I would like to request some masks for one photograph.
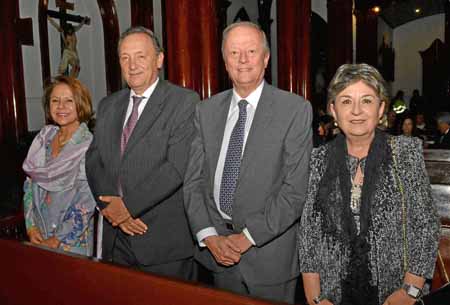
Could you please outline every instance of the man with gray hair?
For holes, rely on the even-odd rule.
[[[191,148],[190,158],[185,178],[185,205],[192,231],[199,245],[195,255],[196,259],[213,273],[216,287],[247,295],[255,296],[277,301],[294,302],[295,289],[299,273],[298,256],[296,249],[296,231],[305,198],[308,178],[308,165],[312,144],[311,122],[312,118],[311,105],[301,97],[276,88],[264,82],[264,73],[271,55],[265,34],[257,25],[249,22],[239,22],[229,26],[223,33],[222,53],[226,68],[234,88],[218,94],[197,106],[195,119],[196,133]]]
[[[189,146],[194,132],[193,119],[195,105],[199,100],[199,96],[192,91],[174,85],[158,78],[158,73],[163,63],[164,55],[153,32],[143,27],[135,27],[127,30],[120,37],[118,49],[122,75],[129,87],[104,98],[99,104],[94,139],[86,155],[86,170],[89,184],[105,219],[103,234],[103,258],[127,266],[144,271],[191,280],[194,272],[193,257],[193,241],[184,211],[182,188]]]
[[[450,113],[448,112],[441,112],[443,113],[439,113],[436,119],[437,123],[437,128],[440,134],[440,137],[438,137],[436,142],[433,146],[433,148],[442,149],[450,149],[450,132],[449,134],[450,126]]]

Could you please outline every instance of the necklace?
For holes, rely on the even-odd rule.
[[[357,168],[356,172],[355,177],[350,176],[352,186],[351,189],[351,196],[350,203],[352,211],[355,214],[359,214],[360,204],[361,204],[362,186],[364,178],[364,174],[361,170],[361,175],[358,180],[360,181],[355,181],[356,176],[358,171],[358,168],[360,168],[360,160],[358,160]]]

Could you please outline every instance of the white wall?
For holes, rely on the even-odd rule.
[[[311,7],[312,11],[319,15],[319,16],[327,22],[327,0],[311,0]],[[282,1],[284,0],[280,0]]]
[[[159,40],[161,46],[164,46],[163,27],[162,8],[161,4],[161,0],[153,0],[153,20],[154,32]],[[164,64],[162,68],[160,71],[159,76],[161,79],[165,79],[165,73],[166,67]]]
[[[423,51],[427,49],[435,39],[440,39],[444,42],[444,36],[445,14],[440,14],[419,19],[415,21],[405,24],[394,29],[393,34],[393,44],[395,52],[395,79],[392,90],[394,95],[399,89],[405,91],[405,101],[409,101],[413,90],[418,88],[422,94],[422,60],[419,51]]]
[[[106,92],[105,60],[103,37],[103,25],[99,9],[95,1],[90,1],[74,0],[75,10],[69,13],[84,16],[88,16],[91,20],[90,25],[85,25],[76,33],[78,42],[77,47],[80,60],[81,71],[78,77],[90,90],[94,107],[95,110],[101,98],[105,96]],[[58,67],[61,56],[60,51],[60,35],[55,28],[48,23],[50,63],[50,71],[52,76],[57,74]],[[49,9],[57,10],[54,1],[49,1]]]
[[[91,17],[91,24],[83,26],[77,33],[77,38],[78,42],[77,47],[80,59],[80,64],[81,68],[79,78],[89,89],[92,95],[93,104],[95,109],[101,98],[105,96],[106,91],[105,63],[104,58],[103,27],[99,9],[95,1],[72,0],[75,5],[75,10],[71,14]],[[28,130],[39,130],[44,124],[44,116],[41,103],[41,99],[43,94],[43,85],[41,64],[40,43],[38,17],[38,3],[34,1],[24,0],[20,0],[20,14],[22,18],[28,17],[32,17],[34,46],[22,46],[23,56],[25,91],[28,121]],[[48,34],[50,62],[50,72],[52,76],[56,75],[61,56],[60,33],[48,22]],[[55,1],[49,1],[49,9],[56,10]],[[128,16],[130,11],[128,6]],[[123,3],[128,1],[119,1]]]
[[[117,11],[117,14],[119,22],[119,33],[123,32],[131,26],[131,10],[130,1],[116,0],[114,0]]]

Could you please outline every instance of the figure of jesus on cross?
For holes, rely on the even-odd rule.
[[[63,49],[60,62],[58,69],[58,74],[64,74],[73,77],[78,77],[80,70],[80,61],[77,49],[77,41],[76,32],[82,28],[86,24],[90,24],[90,19],[91,18],[71,15],[66,13],[66,9],[74,9],[73,3],[68,3],[63,0],[57,0],[56,5],[60,10],[59,12],[48,10],[47,13],[47,18],[51,25],[55,27],[61,35]],[[80,23],[74,27],[71,23],[67,23],[67,21],[74,21]],[[60,19],[60,26],[52,18],[52,17]]]

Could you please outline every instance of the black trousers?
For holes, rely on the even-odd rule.
[[[118,232],[114,242],[114,244],[111,255],[112,262],[135,269],[146,272],[191,281],[197,280],[197,268],[192,257],[162,264],[152,265],[143,265],[139,263],[131,248],[128,238],[122,232]]]

